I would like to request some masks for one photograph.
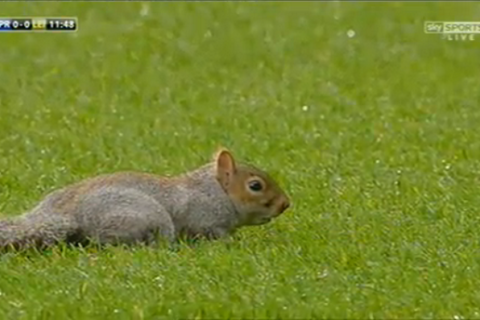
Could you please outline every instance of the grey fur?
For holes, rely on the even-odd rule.
[[[233,201],[222,187],[216,178],[215,165],[211,163],[182,176],[171,178],[163,178],[158,176],[140,173],[120,173],[93,178],[51,193],[33,209],[24,215],[0,221],[0,249],[12,246],[16,248],[38,247],[42,248],[50,246],[60,241],[82,243],[92,239],[101,244],[115,244],[152,243],[160,238],[172,242],[181,237],[203,237],[214,239],[227,235],[242,225],[242,219]]]

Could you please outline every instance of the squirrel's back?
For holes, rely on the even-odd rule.
[[[80,201],[92,194],[94,194],[100,190],[110,188],[117,188],[137,190],[149,194],[158,194],[168,192],[168,186],[173,185],[175,178],[167,178],[148,173],[127,171],[101,175],[83,180],[55,191],[45,197],[44,201],[41,204],[48,207],[50,210],[64,214],[68,214],[78,205]]]

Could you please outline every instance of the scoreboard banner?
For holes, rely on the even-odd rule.
[[[78,21],[77,17],[31,17],[20,17],[16,18],[6,17],[0,17],[0,32],[37,32],[41,31],[50,32],[74,32],[78,30]]]

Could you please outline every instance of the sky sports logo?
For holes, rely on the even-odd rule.
[[[480,34],[480,22],[463,22],[459,21],[455,22],[442,22],[426,21],[424,24],[424,32],[428,34],[441,34],[444,39],[451,41],[475,41],[475,34]]]

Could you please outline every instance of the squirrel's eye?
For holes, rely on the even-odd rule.
[[[263,186],[261,182],[257,180],[252,180],[248,182],[248,186],[250,190],[257,192],[262,190],[263,188]]]

